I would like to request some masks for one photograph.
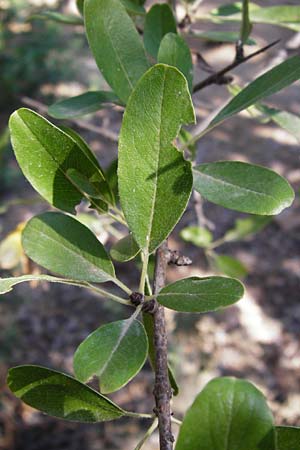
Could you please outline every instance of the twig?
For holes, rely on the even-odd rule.
[[[235,60],[230,64],[221,70],[211,75],[202,81],[195,85],[193,89],[193,94],[204,88],[212,84],[220,84],[221,79],[224,79],[224,75],[235,68],[241,64],[266,51],[278,43],[281,40],[277,40],[256,51],[241,59]]]
[[[106,128],[93,125],[81,120],[69,118],[68,121],[74,123],[79,127],[103,136],[104,137],[114,142],[118,142],[118,135]],[[25,96],[20,99],[26,105],[33,108],[46,115],[48,115],[48,107],[40,102]]]
[[[156,429],[158,424],[157,419],[155,419],[153,423],[151,425],[142,439],[137,445],[135,448],[135,450],[142,450],[140,449],[144,446],[143,445],[151,435]]]
[[[171,411],[170,402],[172,394],[168,376],[167,343],[167,338],[164,307],[159,304],[153,314],[154,324],[155,369],[155,381],[154,394],[156,405],[155,412],[157,416],[159,425],[160,450],[172,450],[173,446],[174,438],[172,434],[171,421]],[[165,283],[168,260],[168,251],[167,242],[164,242],[156,252],[156,257],[154,281],[154,294],[158,293]]]

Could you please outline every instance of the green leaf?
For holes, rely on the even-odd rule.
[[[271,108],[266,105],[261,104],[257,104],[256,107],[259,111],[269,118],[278,125],[284,129],[293,136],[300,142],[300,117],[287,111],[280,110],[273,108]]]
[[[126,262],[131,260],[135,258],[140,251],[140,249],[133,238],[130,234],[121,239],[111,247],[110,254],[112,258],[116,261],[121,262]]]
[[[145,15],[146,13],[145,9],[142,5],[137,2],[133,0],[121,0],[121,2],[129,13],[137,15]]]
[[[227,377],[211,380],[196,398],[193,404],[186,413],[179,435],[176,446],[176,450],[270,450],[275,450],[275,433],[272,415],[261,392],[250,382]]]
[[[108,83],[119,98],[126,103],[133,89],[137,82],[143,74],[150,67],[139,35],[131,19],[128,15],[124,6],[117,0],[85,0],[85,23],[88,40],[93,54],[99,69]]]
[[[235,303],[243,297],[244,291],[243,285],[237,280],[225,277],[208,277],[204,278],[194,277],[190,277],[175,282],[164,287],[159,293],[157,298],[158,302],[167,308],[182,312],[194,312],[202,313],[217,310],[226,307]]]
[[[216,270],[221,273],[230,277],[239,278],[237,279],[244,278],[248,273],[248,271],[244,264],[242,263],[238,260],[237,259],[227,255],[214,255],[213,258],[213,265]]]
[[[237,219],[233,228],[227,231],[224,236],[224,241],[229,242],[227,241],[239,240],[256,233],[260,231],[272,221],[272,217],[266,216],[257,216],[253,215],[246,218],[241,219]]]
[[[183,128],[181,128],[179,134],[179,142],[185,146],[185,150],[188,150],[190,153],[190,159],[193,160],[195,159],[197,151],[197,147],[196,143],[190,143],[190,140],[191,142],[193,137],[192,134],[190,132]]]
[[[4,278],[0,278],[0,295],[5,294],[11,291],[15,285],[25,282],[36,281],[43,281],[57,283],[72,285],[83,287],[76,280],[72,280],[54,277],[52,276],[40,274],[41,275],[25,275],[17,277]]]
[[[243,0],[242,5],[242,20],[240,34],[240,38],[243,44],[246,42],[249,37],[250,34],[252,29],[252,25],[250,21],[249,12],[249,0]]]
[[[158,52],[162,38],[168,33],[177,33],[176,21],[174,17],[171,9],[168,4],[164,3],[165,4],[156,4],[151,7],[146,16],[144,30],[144,44],[146,49],[149,54],[155,58],[157,57]]]
[[[190,92],[192,92],[193,84],[193,64],[190,50],[188,46],[183,38],[177,34],[171,33],[167,33],[163,38],[160,44],[157,58],[158,62],[170,65],[176,67],[180,71],[181,71],[186,78],[188,82]]]
[[[139,321],[130,319],[113,322],[102,326],[88,336],[80,345],[76,351],[74,357],[74,371],[77,378],[82,382],[86,382],[94,375],[99,378],[101,392],[106,393],[114,392],[125,385],[140,371],[146,360],[148,353],[148,342],[146,333],[143,325]]]
[[[300,450],[300,428],[292,427],[281,426],[277,426],[276,428],[277,440],[277,450]]]
[[[12,392],[26,404],[49,415],[71,421],[88,422],[98,422],[114,420],[126,415],[126,412],[107,398],[68,375],[52,370],[43,367],[30,365],[26,365],[13,368],[9,370],[7,381],[8,386]]]
[[[240,34],[238,32],[222,31],[212,31],[202,32],[200,33],[195,31],[191,33],[191,37],[216,42],[237,42],[239,38]],[[252,39],[248,38],[245,42],[246,45],[256,45],[256,41]]]
[[[280,91],[300,79],[300,56],[293,56],[265,73],[252,82],[237,95],[220,111],[203,132],[194,139],[198,139],[219,124],[230,117],[248,108],[263,99]]]
[[[76,0],[76,5],[78,10],[81,15],[83,15],[84,9],[84,0]]]
[[[156,363],[155,359],[154,336],[154,322],[153,315],[147,313],[143,313],[143,322],[148,339],[149,349],[148,353],[150,364],[154,372],[155,370]],[[170,385],[173,391],[173,396],[177,396],[179,393],[179,387],[178,385],[172,369],[168,362],[168,376]]]
[[[213,237],[211,232],[210,231],[203,227],[195,226],[190,226],[181,230],[180,235],[181,238],[187,242],[190,242],[199,247],[203,247],[205,248],[209,246],[212,241]]]
[[[275,172],[261,166],[235,161],[222,161],[220,162],[203,164],[194,168],[194,188],[206,199],[214,203],[224,207],[242,212],[263,215],[273,215],[278,214],[284,209],[288,207],[292,204],[294,197],[294,191],[286,180]]]
[[[178,134],[180,126],[183,122],[190,123],[194,121],[194,112],[186,81],[182,74],[175,68],[159,64],[150,69],[139,82],[128,103],[124,116],[120,135],[119,148],[119,165],[118,170],[120,199],[126,219],[137,243],[145,254],[153,252],[168,235],[177,223],[184,211],[190,196],[192,179],[191,163],[184,160],[183,154],[176,149],[172,143]]]
[[[49,270],[74,280],[95,282],[99,283],[115,279],[114,268],[102,244],[90,230],[86,226],[69,216],[60,213],[48,212],[36,216],[29,220],[23,232],[22,241],[25,253],[35,262]]]
[[[115,198],[107,179],[95,156],[86,142],[79,134],[72,129],[64,126],[59,127],[63,131],[73,139],[81,150],[94,165],[97,170],[94,175],[89,178],[84,174],[73,168],[67,170],[66,174],[73,185],[81,192],[84,197],[88,196],[91,203],[90,208],[94,208],[99,212],[108,212],[108,205],[115,206]],[[83,180],[85,180],[85,186],[81,185],[79,178],[75,179],[74,174],[76,173]]]
[[[37,14],[33,14],[35,15],[30,16],[28,20],[36,20],[34,19],[43,20],[49,20],[69,25],[83,25],[83,21],[81,17],[74,15],[69,15],[51,11],[47,11]]]
[[[16,157],[24,175],[38,193],[52,205],[67,212],[74,213],[74,209],[86,195],[74,185],[66,173],[70,169],[75,169],[97,185],[103,191],[103,195],[109,204],[111,200],[111,194],[97,160],[83,140],[74,132],[68,130],[68,134],[55,126],[38,114],[30,110],[22,108],[13,113],[9,121],[12,143]]]
[[[114,201],[116,204],[116,200],[119,196],[118,189],[118,178],[117,171],[118,163],[118,159],[116,159],[112,161],[112,162],[105,172],[105,177],[109,185],[113,195]]]
[[[92,91],[86,93],[57,102],[50,106],[48,110],[49,115],[57,119],[70,119],[83,116],[97,111],[103,108],[103,106],[107,104],[112,103],[118,104],[119,100],[113,92],[105,91]]]
[[[274,24],[291,23],[300,23],[300,6],[292,5],[278,5],[274,6],[257,8],[251,12],[251,20],[258,23],[270,23]]]

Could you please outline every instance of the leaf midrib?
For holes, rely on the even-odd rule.
[[[146,237],[147,247],[144,252],[148,254],[151,240],[151,235],[154,216],[156,202],[157,200],[158,175],[158,170],[160,161],[162,142],[161,144],[162,138],[161,134],[162,126],[162,114],[164,99],[165,84],[166,76],[166,71],[164,68],[163,77],[163,87],[162,91],[161,102],[159,110],[159,115],[158,144],[158,154],[155,174],[154,193],[153,191],[152,203],[151,207],[150,214],[148,229]]]
[[[202,176],[212,180],[219,184],[235,188],[237,188],[242,191],[249,193],[262,196],[267,197],[276,202],[277,202],[277,198],[269,194],[262,192],[256,191],[256,190],[243,187],[237,184],[233,184],[225,180],[218,178],[217,178],[202,171],[199,171],[195,170],[195,171],[198,176]]]

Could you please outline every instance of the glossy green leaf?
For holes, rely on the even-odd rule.
[[[207,229],[203,227],[195,226],[190,226],[181,230],[180,235],[181,238],[187,242],[190,242],[199,247],[203,247],[205,248],[209,246],[212,241],[213,237],[211,232]]]
[[[84,0],[76,0],[76,5],[78,10],[81,15],[83,15],[84,9]]]
[[[250,382],[227,377],[211,380],[198,396],[185,415],[176,446],[176,450],[275,450],[275,433],[272,415],[261,392]]]
[[[163,38],[160,44],[157,58],[158,62],[170,65],[175,67],[183,73],[187,80],[189,87],[191,93],[193,84],[193,64],[190,50],[184,39],[180,35],[173,33],[167,33]]]
[[[71,15],[63,14],[58,12],[50,11],[46,11],[38,14],[33,15],[27,20],[32,20],[36,19],[43,20],[49,20],[68,25],[83,25],[83,21],[81,17],[75,15]]]
[[[126,412],[107,398],[68,375],[39,366],[26,365],[13,368],[9,370],[7,381],[8,386],[12,392],[26,404],[49,415],[71,421],[88,422],[98,422],[114,420],[126,415]]]
[[[131,19],[128,15],[124,6],[117,0],[85,0],[85,23],[88,40],[93,54],[99,69],[108,83],[119,98],[126,103],[133,89],[137,82],[143,74],[150,67],[139,35]]]
[[[262,113],[293,136],[300,142],[300,117],[287,111],[271,108],[266,105],[260,104],[256,104],[256,108]]]
[[[252,29],[252,25],[250,21],[249,12],[249,0],[243,0],[242,3],[242,21],[241,25],[240,38],[243,44],[246,42],[249,37],[250,34]]]
[[[57,119],[70,119],[83,116],[97,111],[103,108],[105,105],[113,103],[117,104],[119,101],[115,94],[113,92],[105,91],[92,91],[57,102],[50,106],[48,110],[49,115]]]
[[[153,370],[155,370],[156,363],[155,359],[154,336],[154,322],[153,315],[147,313],[143,313],[143,322],[148,339],[149,349],[148,354],[150,363]],[[169,382],[173,392],[173,396],[177,396],[179,393],[179,387],[172,369],[168,362],[168,374]]]
[[[155,58],[157,57],[158,52],[162,38],[168,33],[177,33],[176,21],[174,17],[171,9],[168,4],[164,3],[165,4],[156,4],[151,7],[146,16],[144,30],[144,44],[146,49],[149,54]]]
[[[265,73],[252,82],[230,101],[216,116],[210,123],[206,129],[199,135],[195,138],[197,139],[222,122],[232,116],[248,108],[263,99],[280,91],[300,79],[300,56],[293,56]]]
[[[286,180],[276,173],[264,167],[236,161],[222,161],[220,162],[203,164],[194,168],[194,188],[206,199],[214,203],[224,207],[242,212],[263,215],[273,215],[278,214],[284,209],[290,206],[294,198],[294,191]]]
[[[175,282],[164,287],[159,293],[157,298],[158,302],[167,308],[182,312],[195,312],[202,313],[217,310],[226,307],[235,303],[242,298],[244,291],[243,285],[237,280],[225,277],[208,277],[204,278],[194,277],[190,277]]]
[[[236,42],[239,38],[239,33],[237,32],[223,31],[216,31],[198,32],[194,31],[191,35],[192,37],[210,41],[217,42]],[[246,45],[255,45],[256,41],[252,39],[248,38],[245,42]]]
[[[120,199],[127,222],[135,240],[139,246],[146,254],[154,251],[173,229],[183,213],[190,197],[192,180],[191,163],[185,160],[182,153],[175,148],[172,143],[178,134],[181,123],[194,123],[194,112],[186,80],[177,69],[165,65],[159,64],[150,69],[141,79],[129,100],[123,120],[119,143],[119,165],[118,170]]]
[[[101,392],[106,393],[114,392],[126,384],[140,371],[146,360],[148,353],[148,342],[146,333],[143,325],[139,321],[130,319],[109,323],[102,326],[88,336],[80,345],[76,351],[74,357],[74,371],[78,379],[83,382],[86,382],[95,375],[99,378]]]
[[[121,0],[122,3],[128,12],[128,13],[136,15],[145,15],[146,13],[145,8],[139,2],[132,0]]]
[[[300,450],[300,428],[283,426],[277,426],[276,428],[277,440],[277,450]]]
[[[245,277],[248,273],[247,269],[243,263],[237,259],[227,255],[214,255],[213,258],[213,265],[216,270],[222,274],[231,277],[240,279]]]
[[[74,209],[86,195],[71,182],[67,174],[68,169],[75,169],[97,185],[109,204],[111,200],[111,193],[97,160],[83,140],[74,132],[64,132],[36,113],[30,110],[22,108],[13,113],[9,121],[12,143],[16,157],[24,175],[38,193],[52,205],[67,212],[74,213]]]
[[[126,262],[131,260],[135,258],[135,257],[140,251],[140,249],[133,238],[130,234],[121,239],[112,246],[110,252],[111,257],[116,261],[121,262]]]
[[[227,241],[239,240],[252,235],[260,231],[268,225],[272,221],[272,217],[268,216],[257,216],[253,215],[246,218],[241,219],[237,219],[233,228],[227,231],[224,236],[224,241],[229,242]]]
[[[111,280],[115,277],[114,268],[102,244],[90,230],[86,226],[69,216],[60,213],[48,212],[36,216],[29,220],[23,232],[22,242],[25,252],[33,261],[49,270],[66,277],[81,281],[99,282],[99,283]]]

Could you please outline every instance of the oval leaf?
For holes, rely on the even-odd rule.
[[[158,62],[167,64],[175,67],[181,71],[186,78],[188,82],[190,92],[192,91],[193,83],[193,64],[190,50],[188,46],[183,38],[177,34],[171,33],[167,33],[163,38],[160,45],[158,53]]]
[[[275,172],[261,166],[235,161],[222,161],[220,162],[203,164],[194,168],[193,172],[194,176],[194,188],[206,199],[214,203],[227,208],[242,212],[260,215],[273,215],[278,214],[284,209],[288,207],[292,204],[294,197],[294,191],[286,180]]]
[[[126,412],[107,398],[68,375],[39,366],[25,365],[10,369],[8,374],[7,383],[11,391],[26,404],[49,415],[71,421],[88,422],[98,422],[114,420],[126,415]]]
[[[261,392],[247,381],[224,377],[212,380],[196,398],[193,404],[187,412],[183,421],[176,446],[176,450],[210,450],[214,449],[223,450],[275,450],[275,435],[272,415]]]
[[[119,187],[119,193],[123,210],[133,236],[139,246],[146,253],[152,253],[168,235],[176,224],[184,211],[190,196],[191,188],[191,165],[171,143],[177,137],[181,122],[188,123],[194,122],[194,112],[186,81],[182,74],[176,69],[165,65],[156,65],[143,76],[129,100],[123,120],[119,144],[119,161],[118,165]]]
[[[108,83],[119,98],[126,104],[129,96],[138,80],[149,67],[145,52],[138,33],[131,19],[128,15],[124,6],[117,0],[85,0],[85,5],[84,9],[86,32],[91,49],[99,69]]]
[[[34,217],[28,222],[23,232],[23,236],[22,241],[25,252],[33,261],[51,271],[75,280],[95,282],[103,282],[111,280],[115,278],[114,268],[102,244],[90,230],[86,226],[69,216],[59,213],[49,212]]]
[[[277,450],[300,450],[300,428],[280,426],[281,427],[276,427],[277,441]]]
[[[212,255],[213,261],[213,265],[216,270],[220,273],[234,278],[244,278],[248,274],[248,270],[242,262],[237,259],[227,255]]]
[[[129,319],[110,323],[102,326],[88,336],[81,344],[76,351],[74,358],[74,371],[78,379],[83,382],[87,382],[92,376],[96,375],[99,379],[101,392],[106,393],[114,392],[126,384],[140,371],[146,360],[148,353],[148,342],[146,333],[142,324],[136,320]]]
[[[181,230],[180,235],[181,238],[187,242],[190,242],[199,247],[205,247],[203,248],[209,247],[209,246],[213,239],[213,235],[212,234],[209,230],[203,227],[195,226],[190,226]]]
[[[80,117],[97,111],[103,108],[103,106],[107,104],[112,103],[119,104],[119,99],[113,92],[97,91],[86,92],[86,93],[57,102],[50,106],[48,110],[49,115],[57,119],[66,119]]]
[[[261,100],[280,91],[296,81],[300,79],[300,57],[295,55],[262,75],[252,82],[230,101],[216,116],[209,125],[205,132],[232,116],[248,108],[252,105]]]
[[[75,206],[79,204],[86,194],[68,178],[67,171],[70,169],[76,169],[83,175],[93,181],[103,189],[103,196],[109,204],[111,200],[111,193],[97,160],[86,144],[81,145],[70,135],[55,126],[38,114],[30,110],[23,108],[13,113],[10,119],[10,127],[12,143],[16,157],[24,175],[38,193],[52,205],[67,212],[74,213]]]
[[[202,313],[212,311],[232,305],[242,298],[244,293],[244,286],[237,280],[225,277],[208,277],[204,278],[194,277],[189,278],[182,279],[166,286],[160,291],[157,298],[158,302],[167,308],[182,312],[195,312]]]
[[[162,38],[168,33],[177,33],[176,22],[171,9],[168,4],[164,3],[165,4],[159,4],[153,5],[146,15],[144,30],[144,44],[147,51],[150,55],[156,58],[158,53],[159,48]]]
[[[113,245],[110,251],[110,254],[112,258],[116,261],[121,262],[126,262],[132,260],[140,251],[140,249],[133,238],[132,235],[128,235],[123,238]]]

